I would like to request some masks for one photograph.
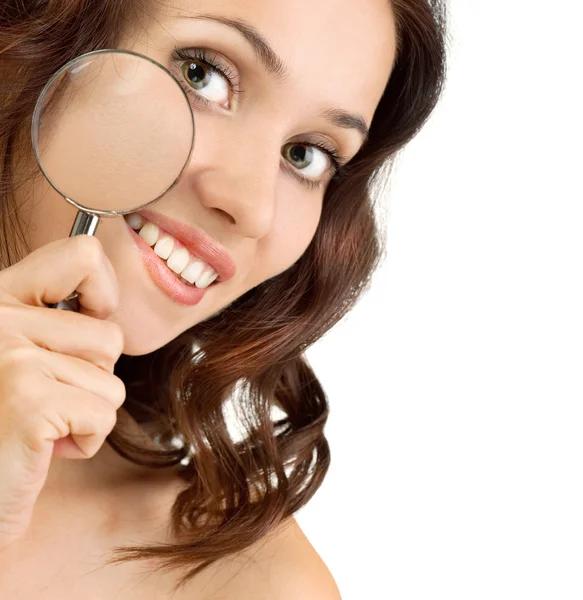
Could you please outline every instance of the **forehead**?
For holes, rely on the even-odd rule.
[[[389,0],[296,0],[292,2],[255,0],[167,0],[160,19],[165,28],[184,42],[192,31],[192,45],[196,45],[196,33],[206,22],[184,18],[202,15],[214,15],[234,20],[242,20],[254,27],[263,35],[287,67],[288,74],[280,89],[298,92],[297,101],[320,102],[359,112],[370,121],[388,80],[395,56],[396,46],[395,22]],[[227,31],[230,36],[239,34]]]

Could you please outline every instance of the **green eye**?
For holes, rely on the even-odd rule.
[[[285,145],[282,151],[282,156],[296,168],[306,175],[313,178],[318,178],[325,174],[330,165],[330,160],[325,152],[314,146],[304,144],[290,143]]]
[[[284,157],[292,163],[297,169],[303,169],[310,165],[313,159],[313,149],[308,146],[303,146],[295,144],[289,144],[284,147]]]
[[[184,63],[182,66],[182,72],[184,76],[194,89],[202,89],[207,85],[211,78],[209,75],[209,70],[207,70],[202,66],[193,62],[194,63]]]
[[[217,68],[210,65],[200,64],[193,61],[181,63],[180,68],[183,76],[189,88],[193,89],[196,93],[211,101],[224,106],[228,106],[230,99],[230,87],[225,75],[219,72]]]

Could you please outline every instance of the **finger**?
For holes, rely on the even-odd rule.
[[[82,235],[53,242],[36,250],[19,262],[0,273],[0,286],[19,301],[27,305],[42,306],[56,303],[70,295],[73,291],[77,291],[82,313],[104,320],[116,310],[119,300],[119,288],[116,275],[111,264],[104,251],[100,241],[93,236]]]
[[[91,363],[111,373],[123,350],[124,344],[124,337],[121,328],[115,323],[72,312],[52,310],[45,308],[20,305],[10,307],[10,314],[13,328],[35,345],[59,354],[77,358]]]
[[[38,361],[42,363],[45,374],[60,382],[107,400],[116,410],[122,405],[126,396],[125,386],[121,379],[107,372],[84,360],[74,357],[59,354],[39,348]]]
[[[98,396],[72,386],[43,377],[43,395],[40,400],[41,406],[34,415],[28,415],[27,423],[18,430],[13,432],[30,451],[39,456],[55,453],[54,443],[70,436],[78,449],[69,458],[90,458],[96,454],[115,425],[117,418],[117,411],[111,403]],[[66,450],[73,450],[68,443]]]

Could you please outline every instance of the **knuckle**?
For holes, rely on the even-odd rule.
[[[105,330],[104,333],[103,338],[107,355],[117,362],[117,360],[123,351],[125,341],[122,329],[118,324],[108,321],[102,321]]]
[[[105,293],[101,299],[103,314],[106,315],[110,315],[114,313],[117,308],[119,304],[119,300],[116,294]]]
[[[113,376],[112,385],[111,396],[115,406],[118,408],[122,405],[125,400],[126,396],[126,388],[124,383],[118,376]]]
[[[116,410],[109,405],[106,410],[101,410],[100,415],[100,425],[99,430],[103,433],[108,434],[112,431],[116,424],[117,420],[117,414]]]
[[[69,238],[74,246],[74,254],[82,263],[87,269],[93,271],[99,268],[103,264],[104,258],[104,251],[101,242],[94,236],[80,235]]]

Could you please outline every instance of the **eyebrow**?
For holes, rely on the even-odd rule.
[[[332,108],[322,111],[321,115],[336,126],[347,129],[354,129],[361,133],[364,142],[368,141],[369,133],[369,129],[364,118],[360,115],[336,108]]]
[[[263,35],[253,26],[239,19],[232,19],[218,15],[203,14],[194,16],[182,16],[181,18],[197,20],[210,20],[218,22],[235,29],[241,33],[251,46],[255,54],[267,71],[281,81],[285,80],[289,73],[288,69]],[[320,115],[334,125],[341,128],[357,130],[363,136],[363,143],[368,140],[369,130],[365,120],[361,115],[337,108],[323,110]]]
[[[288,76],[288,71],[283,62],[273,49],[264,36],[253,26],[239,19],[232,19],[216,15],[204,14],[193,16],[183,16],[182,18],[197,20],[211,20],[216,21],[235,29],[239,31],[251,45],[256,55],[269,73],[276,76],[277,79],[283,80]]]

